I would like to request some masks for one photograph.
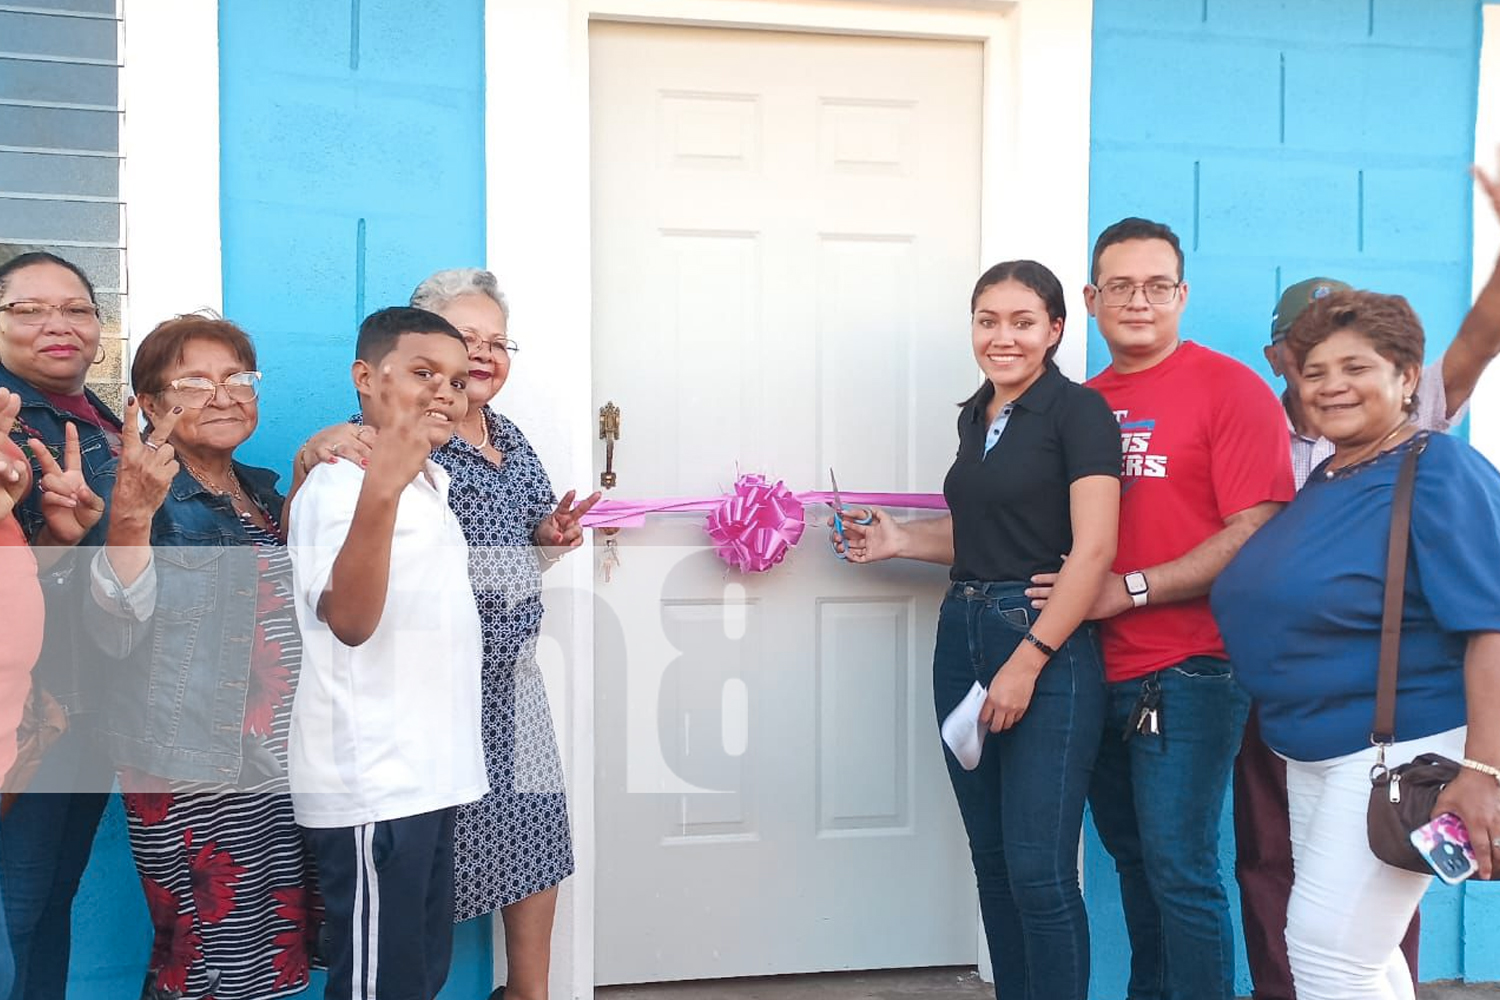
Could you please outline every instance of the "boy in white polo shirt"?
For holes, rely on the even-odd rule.
[[[466,411],[467,352],[460,334],[444,319],[425,310],[399,307],[374,312],[361,326],[352,374],[366,424],[380,431],[366,469],[347,461],[313,467],[292,502],[289,539],[304,652],[290,731],[289,775],[295,815],[315,855],[325,904],[328,981],[325,996],[407,1000],[435,997],[447,977],[452,950],[454,811],[488,791],[480,737],[481,629],[469,582],[467,545],[447,500],[448,476],[428,455],[447,442]]]

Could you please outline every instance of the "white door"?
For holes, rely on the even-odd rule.
[[[720,493],[740,470],[784,479],[792,490],[826,488],[829,465],[845,490],[938,491],[955,449],[956,404],[979,383],[968,341],[968,297],[978,262],[981,50],[973,44],[595,23],[591,30],[594,400],[619,404],[623,425],[615,463],[620,497]],[[823,542],[825,509],[810,510],[804,541],[772,572],[747,577],[727,570],[706,545],[700,519],[660,520],[618,535],[620,566],[597,584],[597,981],[601,984],[975,962],[976,910],[967,848],[942,764],[931,698],[930,659],[944,572],[919,565],[856,568],[837,561]]]

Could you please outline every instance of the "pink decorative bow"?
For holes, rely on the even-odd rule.
[[[746,474],[737,478],[732,492],[706,518],[706,528],[718,555],[728,564],[745,572],[764,572],[782,561],[788,549],[799,541],[805,529],[803,504],[778,480],[773,486],[760,474]]]

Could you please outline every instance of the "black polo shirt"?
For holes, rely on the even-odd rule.
[[[1050,361],[1042,375],[1016,400],[1002,435],[986,457],[984,446],[989,424],[985,412],[995,393],[989,383],[962,410],[958,421],[959,449],[945,480],[944,494],[952,514],[955,556],[951,580],[1027,581],[1033,574],[1058,571],[1072,544],[1069,487],[1080,477],[1121,474],[1121,437],[1118,423],[1101,394],[1069,380]]]

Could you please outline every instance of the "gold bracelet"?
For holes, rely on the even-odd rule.
[[[1489,776],[1495,779],[1498,785],[1500,782],[1500,769],[1485,763],[1466,758],[1460,761],[1462,767],[1470,769]]]

